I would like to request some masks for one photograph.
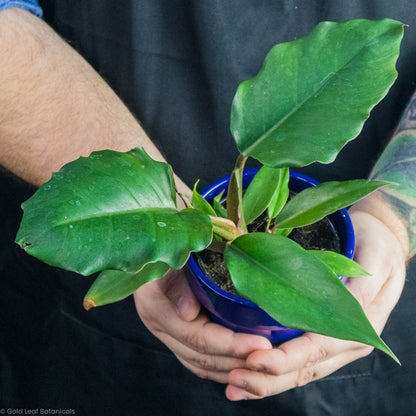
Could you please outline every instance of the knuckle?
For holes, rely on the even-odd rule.
[[[239,346],[240,345],[236,338],[234,337],[238,334],[236,333],[234,334],[233,335],[233,342],[232,342],[228,345],[228,349],[229,355],[233,357],[237,357],[241,356],[241,352]]]
[[[199,354],[196,360],[196,364],[197,364],[199,368],[207,370],[217,370],[217,366],[214,357],[207,355],[203,354]]]
[[[321,346],[319,346],[310,354],[306,362],[305,367],[310,367],[316,365],[316,364],[325,360],[328,358],[328,351],[324,348]]]
[[[204,336],[199,333],[191,333],[188,339],[188,345],[194,350],[202,354],[207,354],[208,352],[208,345]]]
[[[315,346],[314,334],[310,333],[305,333],[305,339],[309,340],[310,348],[310,352],[305,362],[304,367],[310,367],[315,365],[320,362],[325,361],[329,357],[329,353],[327,349],[323,345],[319,343]]]
[[[303,368],[298,371],[298,376],[296,382],[296,387],[299,387],[304,386],[309,383],[319,378],[319,375],[313,367],[308,367],[310,368]]]

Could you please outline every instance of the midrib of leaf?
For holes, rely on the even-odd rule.
[[[166,212],[169,211],[173,213],[176,212],[180,212],[174,208],[138,208],[136,209],[127,210],[121,211],[112,211],[96,213],[76,218],[69,218],[58,221],[54,221],[54,226],[57,227],[65,225],[70,225],[93,219],[105,217],[121,216],[123,215],[136,214],[144,212],[152,211],[156,212],[158,211],[162,211]]]
[[[279,222],[276,222],[276,227],[279,227],[283,222],[283,224],[288,222],[300,216],[305,216],[309,215],[309,213],[315,210],[319,209],[323,206],[337,200],[339,197],[335,196],[335,197],[328,199],[323,202],[322,202],[317,205],[315,205],[307,210],[300,212],[294,214]],[[346,196],[355,195],[355,191],[351,191],[343,195]],[[341,209],[341,207],[337,206],[336,210]],[[278,221],[278,216],[277,219]]]
[[[233,250],[239,254],[242,258],[246,259],[260,269],[266,272],[270,275],[274,276],[280,281],[281,279],[278,273],[277,273],[273,270],[267,267],[261,262],[260,262],[251,256],[245,251],[236,246],[231,244],[229,247],[229,249]],[[284,282],[295,292],[297,292],[297,287],[294,283],[294,279],[289,279]]]
[[[264,133],[250,146],[245,150],[244,155],[247,155],[283,124],[291,117],[313,97],[317,94],[328,84],[329,80],[338,75],[340,71],[347,67],[353,60],[357,56],[375,39],[374,35],[373,37],[369,39],[365,46],[363,46],[356,52],[352,56],[352,57],[343,64],[335,71],[330,72],[319,84],[318,88],[314,90],[308,95],[306,96],[304,100],[299,103],[282,118]]]
[[[331,72],[325,77],[327,78],[320,82],[320,86],[310,94],[306,96],[304,100],[299,103],[282,118],[264,133],[250,146],[246,149],[245,154],[248,154],[261,143],[271,134],[287,121],[291,117],[302,107],[327,84],[329,80],[333,77],[335,73]]]

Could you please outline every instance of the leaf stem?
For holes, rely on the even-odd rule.
[[[232,241],[239,236],[243,234],[238,228],[234,222],[228,219],[223,218],[214,216],[209,216],[211,220],[213,228],[213,232],[224,238],[224,239],[228,241]]]
[[[248,158],[240,154],[237,159],[233,172],[231,174],[227,195],[227,218],[236,224],[238,228],[242,233],[247,234],[247,227],[245,222],[242,204],[243,188],[243,175],[244,167],[247,159]]]

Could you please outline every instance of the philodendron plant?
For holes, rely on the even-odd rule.
[[[179,210],[176,203],[177,195],[170,165],[152,160],[141,147],[124,153],[107,150],[97,152],[67,164],[23,204],[24,213],[16,241],[27,252],[49,264],[86,275],[100,272],[84,299],[86,309],[124,299],[143,284],[162,277],[170,270],[184,267],[190,253],[210,249],[222,251],[234,285],[241,295],[251,300],[285,326],[364,343],[377,347],[396,359],[394,355],[373,329],[359,304],[339,279],[339,275],[353,277],[367,274],[358,264],[335,252],[306,250],[289,238],[291,229],[313,223],[341,208],[348,206],[387,182],[360,180],[325,183],[302,191],[288,201],[288,168],[305,166],[313,162],[331,163],[346,143],[358,135],[370,111],[386,94],[397,75],[395,68],[404,26],[398,21],[385,19],[380,21],[354,20],[343,23],[323,22],[308,35],[295,41],[276,45],[267,56],[258,75],[238,87],[231,109],[231,131],[239,151],[226,196],[226,209],[216,197],[212,205],[205,201],[194,188],[191,201],[185,209]],[[242,188],[242,175],[245,162],[251,156],[263,165],[245,192]],[[248,232],[248,225],[262,214],[265,218],[265,232]]]

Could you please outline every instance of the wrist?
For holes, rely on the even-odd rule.
[[[405,225],[396,213],[391,205],[384,196],[382,191],[376,191],[354,204],[349,210],[350,214],[354,215],[354,213],[363,212],[372,216],[380,221],[390,230],[397,240],[401,248],[405,258],[409,258],[409,236]]]

